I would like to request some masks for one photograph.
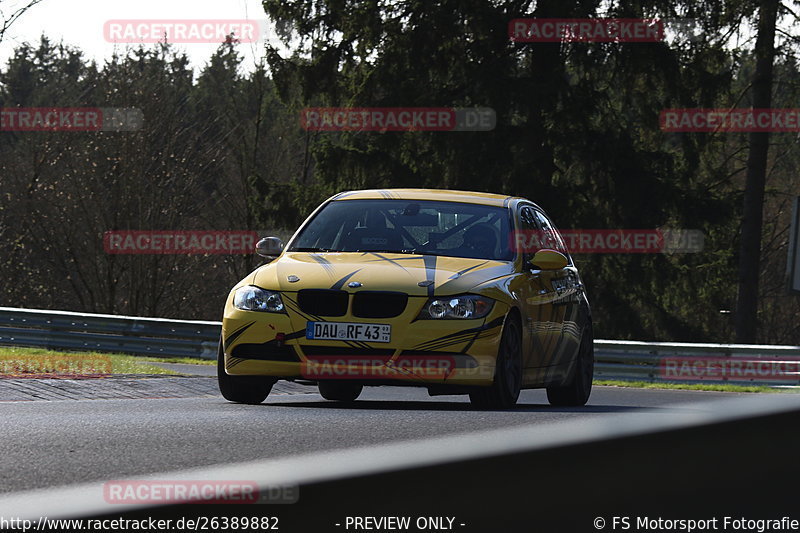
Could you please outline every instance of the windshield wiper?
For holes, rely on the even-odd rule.
[[[454,256],[451,254],[444,253],[433,251],[414,251],[413,253],[420,255],[426,255],[444,257],[457,257],[459,256]]]
[[[379,251],[385,253],[394,253],[416,255],[444,256],[449,256],[449,254],[439,252],[435,251],[424,250],[412,249],[406,249],[401,251]]]
[[[366,253],[383,253],[406,254],[415,254],[419,253],[414,250],[407,249],[403,250],[397,250],[381,249],[379,250],[370,249],[366,250],[355,250],[355,252]]]
[[[305,247],[301,247],[299,248],[294,248],[289,252],[311,252],[309,253],[318,252],[340,252],[337,250],[327,248]]]
[[[294,248],[289,252],[306,252],[311,253],[320,252],[324,253],[328,252],[341,253],[388,253],[408,255],[426,255],[445,256],[448,254],[439,253],[432,251],[421,251],[414,249],[393,250],[387,249],[368,249],[342,250],[325,248],[307,247],[302,247],[298,248]]]

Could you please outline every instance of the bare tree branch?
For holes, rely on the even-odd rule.
[[[26,0],[20,7],[18,2],[9,2],[6,0],[0,0],[0,42],[2,42],[5,33],[16,21],[21,16],[27,11],[35,5],[41,2],[43,0]],[[7,6],[11,4],[9,13],[7,14],[4,5]]]

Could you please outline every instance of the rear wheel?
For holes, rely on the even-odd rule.
[[[558,406],[582,406],[586,404],[589,398],[592,386],[594,361],[593,336],[591,324],[584,329],[572,375],[568,383],[562,386],[552,386],[547,388],[547,397],[551,405]]]
[[[491,386],[479,389],[469,394],[471,403],[477,407],[495,409],[505,409],[513,407],[517,401],[521,390],[522,380],[521,326],[516,315],[510,314],[506,319],[503,330],[500,346],[498,353],[494,380]]]
[[[346,382],[328,381],[320,381],[318,384],[319,391],[322,397],[329,400],[348,402],[356,400],[363,390],[363,385]]]
[[[227,374],[225,369],[224,354],[222,343],[220,340],[217,362],[218,383],[221,394],[227,400],[232,402],[248,404],[260,404],[265,400],[271,391],[272,387],[277,380],[273,378],[257,376],[232,376]]]

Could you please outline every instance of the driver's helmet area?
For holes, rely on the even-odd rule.
[[[358,251],[401,250],[404,246],[403,241],[403,237],[397,229],[387,227],[387,223],[385,215],[380,211],[371,209],[366,212],[366,216],[363,224],[356,227],[350,231],[343,241],[343,249],[346,251]]]
[[[487,223],[478,223],[465,230],[463,237],[463,247],[468,254],[472,257],[481,258],[487,258],[494,257],[497,246],[498,240],[495,230],[491,224]]]

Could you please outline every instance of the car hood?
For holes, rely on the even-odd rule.
[[[361,283],[359,290],[397,291],[417,296],[452,295],[468,291],[490,280],[513,274],[513,262],[438,256],[367,252],[363,253],[320,253],[286,252],[276,261],[259,269],[254,273],[253,284],[269,290],[296,291],[303,289],[348,289],[348,283]]]

